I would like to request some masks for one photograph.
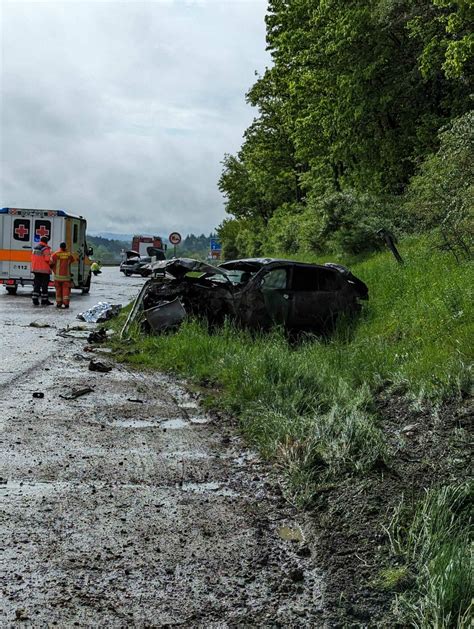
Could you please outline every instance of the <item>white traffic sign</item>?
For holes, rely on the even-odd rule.
[[[171,244],[175,246],[179,244],[181,241],[182,240],[181,235],[177,232],[172,232],[169,236],[169,241]]]

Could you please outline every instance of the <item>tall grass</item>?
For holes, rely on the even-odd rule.
[[[409,593],[398,596],[396,601],[397,613],[411,626],[422,629],[432,628],[469,627],[473,619],[474,566],[472,552],[472,523],[474,495],[472,482],[459,485],[451,485],[427,492],[426,497],[412,510],[403,501],[397,509],[389,528],[393,551],[403,558],[416,577],[415,587]]]

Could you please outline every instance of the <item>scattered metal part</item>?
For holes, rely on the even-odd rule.
[[[59,397],[63,399],[69,400],[73,400],[85,395],[94,391],[94,389],[90,387],[86,387],[84,388],[72,390],[70,394],[67,396],[60,395]]]
[[[112,366],[105,363],[101,361],[94,359],[92,359],[89,364],[89,370],[103,373],[107,373],[111,371],[112,370]]]
[[[144,311],[144,315],[153,332],[157,333],[172,328],[178,327],[186,317],[186,312],[178,297],[172,301],[166,301],[160,302],[155,306]]]

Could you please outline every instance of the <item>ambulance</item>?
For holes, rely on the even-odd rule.
[[[18,286],[33,285],[33,276],[31,272],[31,260],[32,250],[39,242],[41,237],[46,236],[53,251],[59,249],[59,244],[65,240],[68,250],[74,255],[74,261],[71,267],[73,288],[80,289],[84,293],[89,293],[91,281],[90,261],[89,256],[93,255],[93,250],[87,246],[86,233],[87,221],[81,216],[77,216],[63,210],[52,210],[9,208],[1,208],[0,213],[0,282],[10,294],[16,294]]]

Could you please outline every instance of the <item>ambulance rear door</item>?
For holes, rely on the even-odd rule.
[[[10,246],[11,253],[10,270],[10,275],[12,279],[26,280],[32,280],[31,265],[31,250],[38,245],[42,237],[48,237],[51,246],[53,243],[55,232],[60,232],[59,225],[54,225],[59,221],[54,212],[29,210],[11,210],[11,224],[10,233],[11,237]]]
[[[11,242],[12,218],[7,207],[0,210],[0,277],[2,280],[6,280],[10,278],[11,253]]]
[[[30,269],[31,265],[31,252],[33,244],[34,219],[31,212],[25,210],[9,209],[9,233],[10,239],[9,248],[10,252],[9,279],[22,280],[31,280],[32,277]]]

